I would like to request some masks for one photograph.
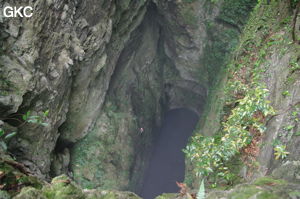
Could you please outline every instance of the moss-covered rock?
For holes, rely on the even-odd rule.
[[[92,189],[84,189],[84,190],[74,183],[71,179],[64,175],[54,178],[50,184],[46,184],[40,189],[28,186],[23,188],[19,194],[14,197],[14,199],[141,199],[137,195],[131,192],[111,191],[107,191],[96,189],[90,190]],[[2,193],[4,197],[5,195],[9,198],[2,198],[5,199],[10,199],[10,196],[3,191],[0,193],[0,197]]]
[[[18,195],[13,198],[16,199],[47,199],[47,197],[43,194],[41,190],[36,189],[32,187],[26,187],[21,190],[21,191]]]
[[[295,199],[300,196],[300,184],[293,184],[281,179],[277,179],[270,176],[266,176],[257,179],[251,183],[240,184],[236,186],[229,190],[214,190],[206,189],[206,199],[221,199],[219,198],[226,199]],[[185,195],[172,193],[168,194],[163,194],[155,198],[158,199],[192,199],[191,195],[195,195],[196,191],[192,192],[194,193],[184,194]]]
[[[135,194],[130,192],[128,192],[112,191],[108,191],[92,190],[88,190],[90,191],[86,191],[87,199],[142,199]]]
[[[284,180],[280,179],[276,179],[266,176],[264,177],[262,177],[255,180],[253,184],[256,185],[260,186],[263,185],[284,185],[288,183]]]
[[[66,176],[63,175],[55,178],[52,180],[51,185],[46,185],[42,190],[44,195],[49,199],[54,199],[58,198],[63,199],[84,199],[85,197],[81,189],[73,182]]]
[[[174,199],[178,197],[178,194],[169,193],[165,193],[161,195],[156,197],[155,199]]]
[[[272,175],[278,178],[281,178],[291,182],[298,183],[300,183],[300,161],[288,161],[284,163],[279,167],[277,168],[272,172]]]
[[[3,199],[10,199],[11,198],[9,194],[5,191],[0,190],[0,198]]]
[[[217,139],[223,136],[221,132],[236,107],[239,107],[239,102],[247,96],[254,87],[260,86],[269,90],[269,95],[264,99],[267,105],[268,103],[277,111],[275,116],[269,116],[262,121],[262,125],[265,126],[263,136],[244,147],[241,151],[242,159],[245,165],[236,170],[238,175],[249,181],[277,168],[276,173],[280,179],[285,177],[296,182],[299,171],[296,166],[286,162],[294,162],[299,161],[299,136],[295,136],[299,125],[299,112],[296,105],[299,104],[300,89],[299,82],[299,69],[294,70],[299,64],[299,45],[292,38],[293,31],[292,29],[295,10],[292,10],[289,1],[280,0],[278,1],[262,1],[256,6],[241,35],[240,42],[230,60],[230,63],[219,77],[220,81],[216,81],[216,85],[211,90],[201,126],[198,132],[203,134],[207,137],[218,134]],[[275,158],[274,153],[274,147],[280,145],[284,146],[287,157],[283,156],[279,158]],[[239,82],[247,89],[238,89],[239,85],[230,84],[234,82]],[[249,136],[254,134],[250,126],[246,128]],[[227,162],[227,165],[231,171],[232,165]],[[254,117],[256,119],[254,115],[246,119],[249,121]],[[239,122],[235,122],[229,126],[232,127]],[[226,19],[227,23],[231,20]],[[286,167],[281,167],[286,164]]]
[[[30,186],[36,188],[40,188],[43,186],[43,182],[42,182],[35,177],[30,175],[26,172],[26,168],[21,164],[11,159],[2,159],[0,161],[0,173],[1,177],[0,179],[1,189],[7,191],[5,192],[1,192],[4,196],[6,192],[7,193],[12,196],[16,195],[20,190],[23,187]],[[2,156],[2,158],[6,157]]]
[[[259,178],[250,184],[244,184],[238,185],[230,190],[226,191],[213,191],[207,195],[206,199],[220,199],[218,198],[227,199],[282,199],[293,199],[297,195],[300,188],[300,184],[295,184],[289,183],[283,180],[277,179],[270,177],[263,177]]]

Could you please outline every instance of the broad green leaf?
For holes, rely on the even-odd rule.
[[[26,115],[22,115],[22,118],[25,122],[27,120],[27,116]]]
[[[49,113],[49,110],[47,110],[43,113],[44,117],[47,117]]]
[[[38,120],[34,119],[27,120],[28,123],[36,123],[34,124],[38,123]]]
[[[3,129],[0,128],[0,137],[4,135],[4,133],[5,133]]]
[[[47,126],[50,124],[46,123],[40,123],[41,125],[46,127]]]
[[[17,134],[16,132],[12,132],[12,133],[7,134],[4,139],[7,140],[13,137]]]

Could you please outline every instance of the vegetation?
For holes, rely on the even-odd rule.
[[[277,179],[274,179],[270,177],[263,177],[256,179],[253,183],[256,185],[260,186],[263,185],[267,185],[271,184],[276,185],[282,185],[286,184],[286,181]]]
[[[232,176],[229,172],[225,164],[228,161],[240,152],[242,148],[250,144],[253,137],[264,132],[265,131],[265,127],[263,123],[265,117],[274,114],[274,110],[269,104],[270,102],[266,100],[268,93],[267,89],[264,88],[257,84],[256,87],[248,89],[244,97],[235,102],[239,104],[231,111],[231,113],[223,123],[222,126],[222,130],[216,135],[212,137],[205,137],[199,134],[193,137],[190,145],[186,148],[185,152],[190,159],[196,164],[197,172],[198,176],[206,176],[214,172],[215,177],[221,177],[227,180],[230,180]]]
[[[275,153],[274,151],[275,158],[276,160],[281,159],[282,159],[286,158],[289,153],[289,152],[286,151],[286,146],[284,145],[277,145],[274,149]]]
[[[218,15],[218,19],[224,23],[226,23],[234,26],[234,27],[239,29],[243,25],[247,22],[249,14],[249,11],[252,10],[257,3],[257,0],[245,0],[241,1],[231,0],[225,0],[224,3],[224,4],[219,16]]]
[[[0,118],[0,120],[15,120],[21,123],[17,126],[20,127],[27,123],[30,123],[44,126],[48,126],[48,122],[47,124],[45,121],[49,113],[49,110],[46,110],[46,111],[41,114],[43,115],[32,115],[31,111],[29,111],[22,115],[22,120],[21,120],[14,118]],[[9,140],[13,137],[17,135],[17,132],[5,132],[4,129],[0,128],[0,145],[6,152],[7,148],[7,144]]]
[[[202,180],[200,185],[199,190],[197,194],[197,199],[205,199],[205,189],[204,180]]]
[[[270,104],[268,97],[269,92],[266,87],[262,82],[267,65],[265,62],[266,58],[273,49],[280,49],[280,54],[284,54],[288,49],[282,48],[278,46],[290,45],[292,41],[290,37],[281,36],[280,30],[284,29],[289,33],[291,18],[289,14],[280,15],[281,23],[277,23],[278,19],[277,12],[274,12],[278,3],[274,2],[267,6],[265,2],[261,2],[255,9],[255,13],[264,11],[265,15],[259,18],[253,14],[245,28],[245,32],[237,49],[233,61],[228,65],[227,70],[228,77],[226,81],[224,99],[219,106],[223,106],[221,117],[221,124],[219,130],[212,136],[205,136],[198,133],[191,139],[190,143],[184,151],[193,164],[197,175],[203,177],[209,177],[209,181],[213,183],[226,181],[230,185],[236,177],[232,170],[231,159],[240,158],[244,164],[251,168],[257,167],[256,158],[258,154],[260,141],[262,136],[266,129],[265,125],[268,118],[276,113]],[[279,144],[274,146],[275,155],[276,159],[284,159],[288,154],[284,145]],[[289,91],[281,93],[284,96],[289,96]],[[298,64],[291,64],[292,67]]]

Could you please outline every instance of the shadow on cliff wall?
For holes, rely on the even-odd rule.
[[[184,154],[182,150],[186,145],[189,137],[191,136],[199,118],[196,113],[188,109],[181,108],[179,109],[175,109],[167,112],[163,121],[162,127],[161,127],[157,137],[155,139],[154,148],[153,146],[152,155],[148,167],[145,172],[144,177],[142,189],[141,189],[139,194],[145,199],[154,199],[158,195],[164,193],[178,192],[179,189],[176,184],[176,181],[181,182],[184,180],[185,163],[184,158]]]

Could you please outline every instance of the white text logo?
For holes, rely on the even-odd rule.
[[[32,17],[33,13],[33,8],[29,6],[23,7],[24,6],[18,7],[16,7],[6,6],[3,11],[4,17],[12,18],[13,17],[19,17],[23,18],[24,17],[28,18]]]

